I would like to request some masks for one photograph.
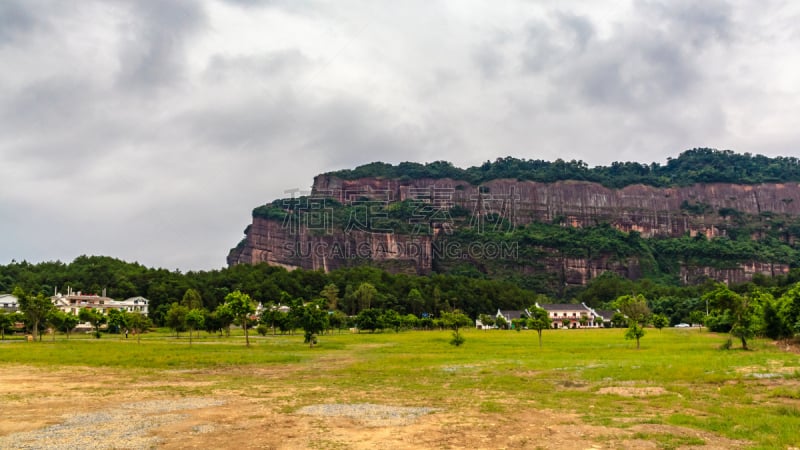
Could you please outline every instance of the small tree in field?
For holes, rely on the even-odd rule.
[[[660,331],[663,328],[669,325],[669,318],[662,314],[656,314],[652,316],[652,323],[654,327]]]
[[[486,330],[492,327],[495,323],[495,319],[491,315],[485,314],[479,314],[479,319],[482,324],[483,329]]]
[[[462,327],[471,325],[472,323],[471,319],[460,311],[455,309],[453,312],[441,312],[440,317],[444,326],[453,330],[453,338],[451,339],[450,344],[458,347],[465,342],[465,338],[460,334],[459,329]]]
[[[256,307],[249,295],[237,290],[225,296],[225,303],[230,309],[234,316],[238,318],[244,331],[246,342],[246,346],[249,347],[248,322],[248,318],[255,312]]]
[[[612,316],[611,320],[612,324],[613,327],[617,328],[621,328],[626,326],[627,324],[627,319],[623,313],[619,312],[615,312]]]
[[[108,325],[108,332],[113,333],[120,333],[122,329],[127,329],[128,327],[125,321],[126,317],[125,312],[117,309],[112,309],[108,311],[107,321]]]
[[[537,330],[540,349],[542,346],[542,331],[551,327],[551,320],[547,311],[539,307],[534,306],[529,309],[531,316],[527,321],[528,328]]]
[[[72,330],[78,325],[80,321],[79,317],[72,314],[66,314],[63,318],[59,329],[66,334],[68,340]]]
[[[300,326],[304,331],[304,342],[309,344],[309,347],[313,347],[317,341],[317,335],[325,330],[328,325],[328,314],[324,307],[324,301],[312,302],[299,307],[298,322]]]
[[[689,316],[689,321],[693,326],[696,324],[703,325],[705,318],[705,313],[702,311],[695,310],[697,311],[692,311]]]
[[[186,316],[189,311],[187,307],[174,301],[168,310],[165,316],[165,324],[176,332],[176,338],[179,337],[179,333],[186,330]]]
[[[640,347],[640,339],[645,335],[645,331],[643,326],[642,326],[637,322],[631,321],[629,326],[625,334],[625,339],[629,340],[634,339],[636,340],[637,349],[641,348]]]
[[[356,319],[359,332],[363,329],[373,332],[379,327],[379,323],[381,311],[377,309],[367,308],[369,309],[362,309],[358,314]]]
[[[195,308],[188,311],[185,317],[185,322],[188,329],[190,346],[191,346],[192,342],[192,336],[194,331],[202,329],[204,325],[205,319],[205,315],[203,310]]]
[[[640,347],[640,340],[645,334],[644,325],[648,322],[651,313],[646,301],[645,297],[640,294],[635,296],[631,295],[621,296],[615,300],[614,305],[617,308],[628,318],[628,329],[625,334],[625,339],[635,339],[638,350]]]
[[[151,326],[151,322],[150,319],[142,314],[134,312],[126,312],[126,321],[131,331],[136,335],[137,339],[137,344],[140,343],[141,334]]]
[[[216,323],[214,324],[219,327],[220,335],[224,329],[226,337],[230,337],[230,327],[234,320],[235,320],[235,316],[229,305],[225,303],[222,304],[217,306],[213,314]]]
[[[95,331],[94,334],[96,338],[100,339],[100,334],[99,327],[106,322],[106,318],[101,312],[96,309],[82,308],[79,313],[79,319],[85,322],[89,322],[93,327]]]
[[[79,318],[75,315],[66,313],[57,309],[53,309],[48,316],[47,321],[55,330],[63,332],[69,340],[70,333],[77,325],[79,322]],[[55,331],[54,333],[53,340],[55,337]]]
[[[508,321],[502,316],[498,316],[495,320],[495,324],[498,328],[503,329],[507,329],[508,327]]]
[[[743,350],[748,350],[747,340],[755,336],[755,334],[759,327],[760,308],[758,308],[757,302],[748,295],[741,295],[731,290],[726,286],[721,284],[713,291],[705,294],[704,298],[712,304],[716,310],[721,311],[724,316],[729,316],[732,320],[732,325],[730,331],[731,335],[741,340]]]

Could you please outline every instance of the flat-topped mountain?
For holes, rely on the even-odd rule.
[[[310,194],[293,199],[280,199],[255,209],[244,239],[228,255],[228,265],[263,262],[293,268],[332,270],[360,264],[376,265],[391,271],[420,273],[457,271],[479,275],[533,278],[554,285],[582,284],[608,270],[629,278],[667,275],[687,284],[707,277],[730,281],[745,281],[757,273],[778,274],[799,263],[794,241],[800,233],[800,163],[794,158],[772,158],[703,149],[689,151],[662,164],[615,163],[607,167],[589,168],[582,162],[516,160],[509,158],[463,170],[443,162],[426,164],[405,163],[395,166],[379,163],[316,176]]]

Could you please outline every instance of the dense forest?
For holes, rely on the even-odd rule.
[[[669,158],[665,164],[654,163],[646,164],[635,162],[615,162],[608,166],[589,167],[584,161],[566,161],[559,159],[552,161],[521,159],[506,157],[465,169],[458,168],[446,161],[438,161],[426,164],[404,162],[397,165],[375,162],[352,169],[337,171],[329,174],[343,179],[374,178],[418,179],[423,178],[448,178],[462,180],[477,184],[496,179],[511,179],[547,182],[566,180],[579,180],[596,182],[610,188],[619,188],[635,184],[643,184],[657,187],[684,186],[700,183],[716,183],[755,184],[762,183],[800,181],[800,159],[792,157],[778,157],[772,158],[761,155],[739,154],[729,150],[720,150],[705,148],[698,148],[683,152],[676,158]]]
[[[435,274],[428,276],[393,274],[368,266],[330,272],[298,270],[291,271],[268,265],[242,265],[216,270],[184,273],[152,268],[104,256],[80,256],[70,263],[50,262],[35,264],[15,262],[0,267],[0,293],[10,293],[16,286],[33,294],[52,295],[55,289],[65,292],[67,286],[85,293],[100,293],[104,287],[110,297],[120,299],[141,294],[150,300],[150,316],[155,324],[164,325],[171,305],[182,301],[189,290],[197,291],[203,308],[211,312],[222,304],[227,295],[237,290],[247,293],[257,302],[276,304],[297,304],[332,296],[337,299],[331,307],[345,315],[355,316],[365,309],[396,312],[399,316],[411,314],[417,317],[437,316],[443,311],[461,310],[473,318],[502,309],[524,309],[536,303],[581,302],[599,309],[613,307],[614,301],[623,296],[640,295],[646,298],[652,312],[666,317],[672,324],[692,321],[692,313],[708,309],[706,300],[720,290],[720,285],[711,281],[696,286],[681,286],[647,278],[635,281],[608,272],[594,279],[587,286],[573,289],[566,298],[555,298],[534,290],[522,288],[517,282],[450,274]],[[731,287],[731,295],[750,296],[757,294],[763,305],[760,314],[770,310],[784,310],[794,324],[800,317],[800,270],[795,269],[788,274],[774,277],[756,276],[751,282]],[[732,321],[724,307],[712,315],[716,329],[727,331]],[[371,292],[365,305],[365,287]]]

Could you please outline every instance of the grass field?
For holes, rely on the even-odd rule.
[[[287,448],[353,448],[391,442],[385,448],[586,448],[590,444],[597,448],[787,448],[800,446],[800,358],[768,341],[754,341],[752,351],[718,350],[726,336],[693,329],[648,330],[640,350],[618,330],[547,330],[541,349],[534,331],[466,330],[466,343],[458,349],[448,344],[449,333],[441,331],[363,334],[339,334],[320,336],[320,346],[310,349],[302,343],[302,335],[254,337],[250,348],[245,347],[242,335],[221,339],[204,333],[190,345],[185,335],[178,340],[166,333],[148,333],[141,342],[105,334],[102,339],[48,337],[38,344],[12,340],[0,344],[0,366],[3,388],[0,394],[6,409],[29,408],[31,414],[19,416],[23,423],[0,429],[3,435],[53,423],[69,408],[56,398],[92,398],[82,409],[106,407],[121,398],[215,397],[228,399],[231,407],[216,419],[222,443],[233,444],[231,431],[219,424],[238,424],[245,435],[279,422],[285,425],[256,440],[244,439],[238,447]],[[421,418],[416,424],[386,430],[380,427],[364,427],[350,419],[300,418],[293,414],[299,407],[324,403],[371,404],[436,408],[437,412]],[[45,421],[35,419],[37,401],[52,412]],[[188,440],[174,441],[164,434],[163,447],[181,448]],[[215,433],[201,436],[208,444]],[[55,389],[59,379],[64,380],[63,389]]]

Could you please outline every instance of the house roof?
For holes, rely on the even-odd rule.
[[[616,312],[617,311],[609,310],[596,310],[596,313],[600,316],[605,320],[611,320],[611,319]]]
[[[505,318],[512,319],[518,319],[522,317],[524,316],[522,315],[527,315],[525,311],[513,310],[498,310],[498,313],[505,317]]]
[[[589,309],[581,304],[543,304],[538,306],[547,311],[589,311]]]

